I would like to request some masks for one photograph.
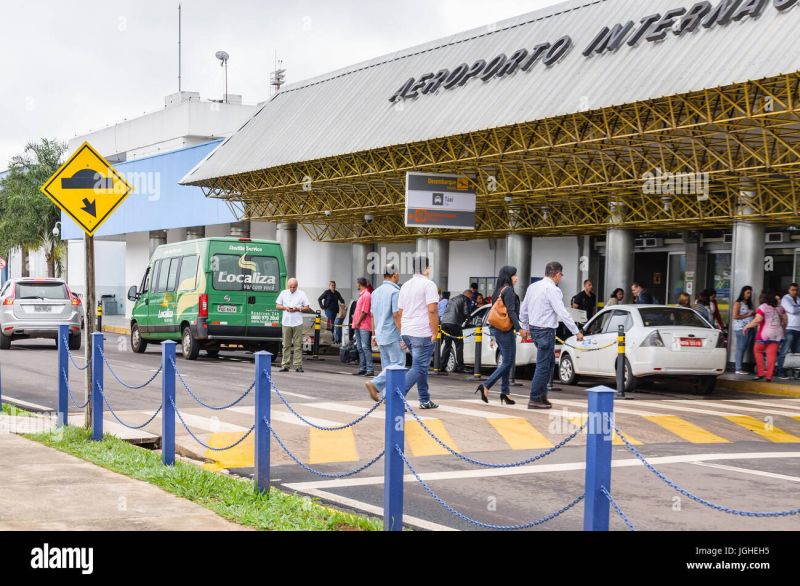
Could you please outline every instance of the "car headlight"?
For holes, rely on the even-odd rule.
[[[662,337],[658,331],[654,331],[643,341],[640,347],[654,347],[661,348],[665,347]]]

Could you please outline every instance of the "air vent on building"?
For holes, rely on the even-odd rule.
[[[635,248],[656,248],[663,247],[664,243],[663,239],[657,238],[641,238],[635,240]]]
[[[733,234],[725,234],[723,237],[723,242],[726,244],[732,244],[733,242]]]
[[[781,244],[785,242],[785,234],[781,232],[775,233],[766,233],[766,244]]]

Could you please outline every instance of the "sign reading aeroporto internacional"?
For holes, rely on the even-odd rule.
[[[637,25],[633,20],[604,27],[582,52],[583,57],[616,52],[625,45],[636,49],[643,41],[656,43],[665,41],[671,31],[677,38],[684,36],[759,18],[769,5],[781,13],[800,5],[800,0],[719,0],[713,5],[711,1],[703,0],[688,7],[678,7],[668,10],[662,14],[656,13],[642,17]],[[450,90],[464,86],[470,81],[478,78],[485,82],[514,75],[519,71],[527,74],[540,61],[547,67],[551,67],[563,61],[575,46],[571,35],[566,35],[554,41],[537,43],[532,49],[519,48],[510,55],[502,53],[489,59],[479,59],[471,65],[463,63],[452,69],[444,68],[437,72],[428,72],[417,78],[411,77],[390,97],[390,102],[416,98],[422,95],[434,95],[441,89]]]
[[[71,217],[89,236],[93,236],[96,231],[126,198],[133,189],[123,176],[112,167],[88,142],[84,142],[75,152],[42,187],[41,191],[54,203]]]
[[[407,173],[406,188],[405,227],[414,227],[458,229],[474,230],[475,226],[476,194],[467,177],[459,175]]]

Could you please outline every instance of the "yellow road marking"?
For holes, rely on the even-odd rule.
[[[550,448],[554,445],[541,433],[526,420],[522,418],[505,418],[503,419],[490,419],[489,422],[510,446],[512,450],[521,450]]]
[[[344,462],[357,462],[359,457],[355,441],[355,436],[352,429],[348,429],[332,432],[326,432],[310,428],[309,433],[309,464],[318,464]]]
[[[767,422],[750,416],[725,416],[726,419],[774,443],[800,443],[800,437],[795,436],[786,432],[779,428],[772,426],[768,427]]]
[[[572,415],[567,418],[573,426],[578,427],[582,426],[588,420],[588,415],[585,414],[581,415]],[[634,438],[629,434],[620,429],[629,443],[632,445],[643,445],[642,443]],[[618,435],[613,431],[612,445],[620,446],[624,444]],[[585,430],[584,433],[585,435],[588,430]]]
[[[646,416],[645,418],[685,440],[691,443],[700,444],[708,444],[731,443],[731,442],[677,416]]]
[[[449,452],[436,443],[420,425],[417,421],[407,421],[405,428],[405,435],[406,445],[415,457],[442,455],[449,454]],[[425,420],[425,425],[443,442],[452,449],[457,451],[458,449],[454,441],[447,431],[442,421],[435,419]]]
[[[206,458],[215,462],[203,465],[206,470],[216,471],[235,468],[248,468],[254,466],[254,439],[252,435],[237,446],[229,450],[219,452],[207,449],[205,453]],[[223,432],[212,434],[210,439],[208,445],[214,448],[220,448],[231,444],[241,437],[241,432]]]

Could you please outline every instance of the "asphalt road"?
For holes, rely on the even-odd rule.
[[[616,404],[617,423],[654,465],[679,485],[717,504],[753,511],[778,511],[800,506],[796,496],[800,473],[800,400],[720,393],[708,398],[698,397],[677,382],[655,386]],[[483,469],[455,458],[433,442],[415,421],[406,425],[406,450],[412,464],[438,495],[463,514],[494,525],[523,524],[562,508],[583,491],[585,439],[582,435],[544,460],[518,469]],[[453,449],[486,462],[505,463],[526,459],[563,440],[579,425],[586,409],[587,389],[603,381],[588,382],[550,395],[557,408],[552,412],[531,412],[525,409],[528,380],[513,390],[520,403],[514,408],[501,406],[495,393],[490,407],[474,400],[475,383],[464,376],[431,377],[432,396],[443,409],[424,413],[424,422]],[[798,516],[773,519],[742,518],[709,509],[674,491],[642,466],[625,446],[615,445],[612,494],[639,530],[798,530]],[[305,363],[306,373],[274,373],[275,384],[299,412],[319,425],[342,425],[371,407],[362,378],[351,376],[355,369],[329,356],[325,361]],[[354,430],[329,434],[307,429],[273,396],[273,421],[276,432],[300,460],[324,472],[341,473],[366,463],[383,449],[382,407]],[[330,501],[346,508],[378,514],[382,503],[383,462],[346,481],[320,479],[301,469],[272,442],[272,481],[284,488]],[[11,350],[1,352],[3,395],[54,410],[56,404],[56,352],[52,341],[15,342]],[[241,395],[254,379],[253,357],[245,353],[223,353],[219,359],[202,358],[194,363],[178,358],[178,367],[194,393],[213,406],[228,403]],[[178,385],[178,408],[200,439],[217,448],[231,444],[253,425],[253,393],[234,408],[214,414],[196,404]],[[129,352],[126,338],[107,333],[105,354],[115,373],[129,384],[140,384],[152,376],[161,364],[160,348],[152,345],[143,356]],[[412,477],[405,484],[406,522],[423,529],[474,529],[474,525],[443,510]],[[115,411],[128,422],[141,423],[158,408],[161,400],[160,380],[140,391],[124,390],[106,369],[106,394]],[[178,424],[178,444],[199,458],[207,458],[207,468],[252,475],[252,437],[234,449],[220,454],[199,447]],[[584,505],[580,505],[542,526],[542,530],[581,530]],[[81,374],[72,367],[70,373],[72,393],[82,397]],[[625,524],[612,512],[612,529],[625,530]],[[146,430],[159,435],[161,422],[158,416]],[[408,395],[416,408],[416,393]]]

